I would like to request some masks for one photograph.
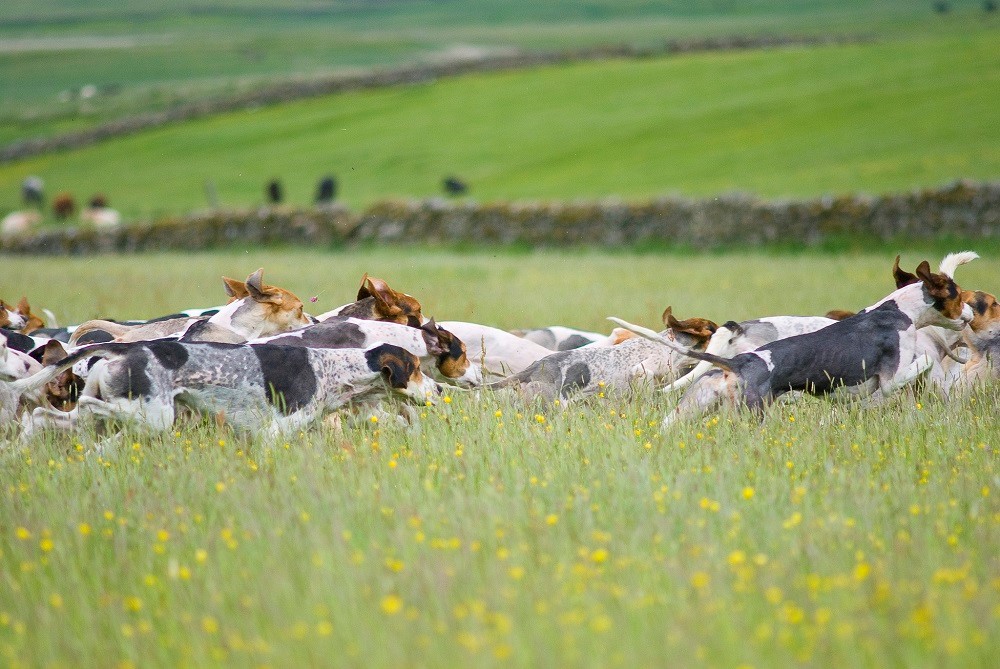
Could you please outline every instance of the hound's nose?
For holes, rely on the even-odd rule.
[[[964,303],[961,315],[961,320],[967,324],[972,322],[974,320],[975,316],[974,312],[970,305]]]

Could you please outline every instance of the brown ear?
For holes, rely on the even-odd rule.
[[[682,321],[680,321],[673,316],[669,307],[664,313],[665,321],[669,328],[675,331],[685,333],[693,336],[699,339],[707,340],[714,334],[718,326],[713,322],[707,319],[701,318],[693,318]]]
[[[450,343],[450,334],[449,332],[438,329],[433,318],[426,323],[419,326],[429,354],[434,356],[438,356],[448,352]]]
[[[406,388],[419,363],[414,356],[404,351],[392,352],[386,351],[380,357],[381,373],[390,386],[395,389],[401,389]]]
[[[854,316],[855,312],[839,309],[829,310],[824,316],[833,320],[843,320],[850,317]]]
[[[245,283],[246,288],[250,297],[255,301],[277,304],[281,304],[283,298],[281,292],[273,289],[273,288],[262,283],[262,278],[263,268],[260,268],[248,277]]]
[[[17,307],[17,311],[24,316],[30,315],[30,306],[25,296],[22,296],[18,303]]]
[[[242,281],[223,276],[222,279],[224,284],[224,288],[227,294],[232,300],[241,299],[249,296],[249,294],[244,281]]]
[[[916,269],[916,276],[925,283],[931,283],[935,281],[934,276],[930,269],[929,262],[925,260],[920,263]]]
[[[374,298],[377,310],[386,318],[396,318],[404,313],[403,309],[398,305],[395,291],[388,287],[385,281],[371,277],[367,277],[366,284],[362,287],[367,291],[365,295]]]
[[[44,346],[42,355],[41,364],[48,366],[54,364],[66,357],[66,351],[60,342],[54,339],[50,339]]]
[[[957,295],[959,290],[957,286],[951,278],[941,274],[932,273],[929,264],[925,259],[916,269],[916,274],[923,283],[925,287],[932,296],[940,298],[949,298]],[[952,288],[956,289],[954,295],[952,293]]]
[[[668,327],[671,327],[670,322],[673,318],[672,313],[672,306],[668,306],[664,311],[661,318],[663,323]]]
[[[903,270],[899,266],[900,257],[898,254],[895,259],[892,271],[897,290],[898,289],[917,282],[919,280],[917,276]]]
[[[362,278],[357,297],[357,301],[370,297],[374,296],[370,289],[368,285],[369,281],[369,277],[367,273],[365,273]]]

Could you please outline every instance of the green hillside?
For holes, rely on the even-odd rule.
[[[19,181],[27,174],[40,173],[52,191],[68,190],[83,198],[100,191],[131,217],[183,211],[205,206],[204,183],[213,181],[223,204],[237,206],[261,203],[264,183],[275,176],[284,182],[291,204],[307,204],[319,176],[333,172],[341,182],[343,198],[354,208],[389,195],[422,197],[439,193],[442,176],[455,173],[468,180],[479,200],[618,196],[633,198],[676,192],[703,195],[736,190],[771,196],[796,196],[848,191],[881,192],[942,183],[960,177],[991,179],[1000,177],[1000,54],[997,30],[984,26],[961,36],[926,36],[861,45],[705,54],[641,61],[612,61],[446,80],[430,84],[320,98],[177,125],[84,149],[0,166],[0,208],[15,208]]]
[[[414,0],[358,1],[184,0],[168,3],[141,0],[80,2],[72,0],[10,0],[0,3],[0,143],[83,127],[126,114],[227,94],[291,76],[311,77],[352,69],[437,60],[458,54],[515,48],[554,49],[613,43],[659,45],[665,40],[724,35],[771,34],[891,34],[921,30],[966,30],[966,24],[983,20],[978,0],[954,0],[949,16],[934,15],[930,3],[901,0],[863,0],[847,3],[830,0],[652,0],[648,1]],[[80,91],[92,85],[97,95],[81,98]]]

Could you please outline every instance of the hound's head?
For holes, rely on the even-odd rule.
[[[971,309],[974,315],[965,334],[965,338],[971,347],[980,351],[995,346],[1000,346],[1000,304],[994,295],[980,291],[962,291],[962,299]]]
[[[708,341],[718,329],[717,324],[707,319],[701,318],[692,318],[681,321],[675,318],[672,313],[672,307],[668,306],[664,312],[662,318],[665,325],[676,335],[687,335],[688,344],[691,348],[704,349]]]
[[[931,272],[929,264],[926,260],[919,264],[914,274],[920,283],[923,301],[929,308],[921,311],[914,323],[917,328],[931,325],[959,331],[974,318],[973,309],[962,300],[962,291],[951,277],[943,273]]]
[[[62,411],[70,411],[75,407],[80,393],[84,385],[84,380],[76,375],[73,368],[68,368],[46,384],[43,390],[45,398],[52,407]],[[61,343],[54,339],[47,342],[43,350],[41,363],[46,366],[53,365],[65,358],[67,353]]]
[[[417,327],[424,322],[420,304],[413,296],[391,289],[385,281],[364,274],[357,298],[357,302],[370,298],[374,301],[372,307],[376,320],[391,322]]]
[[[234,322],[238,318],[245,321],[240,325],[254,332],[255,336],[268,336],[278,334],[310,325],[312,321],[304,312],[303,304],[299,298],[289,291],[262,283],[262,267],[249,276],[243,284],[246,295],[238,298],[236,290],[230,292],[230,296],[238,300],[243,300],[246,307],[238,317],[234,314]],[[230,289],[229,283],[226,282],[227,293]]]
[[[429,353],[435,357],[437,368],[444,377],[454,380],[462,385],[475,386],[481,385],[483,380],[481,368],[471,364],[467,357],[467,350],[464,342],[451,332],[436,325],[433,318],[420,327]]]
[[[44,320],[31,312],[31,308],[26,297],[22,297],[15,308],[0,300],[0,327],[16,331],[22,334],[29,334],[34,331],[44,327]]]
[[[1,300],[0,301],[0,328],[19,331],[26,325],[26,321],[22,315],[18,313],[14,307]]]
[[[419,359],[411,353],[400,347],[389,344],[382,344],[366,351],[365,356],[369,369],[379,374],[391,390],[419,402],[429,400],[440,393],[440,386],[421,372]]]

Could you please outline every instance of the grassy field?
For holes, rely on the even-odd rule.
[[[0,141],[82,127],[117,116],[231,92],[277,78],[320,75],[339,70],[433,60],[461,49],[491,50],[512,47],[552,49],[610,43],[659,44],[665,39],[712,35],[838,32],[872,32],[883,35],[929,25],[943,29],[982,13],[976,0],[953,1],[955,12],[947,17],[935,16],[927,5],[899,0],[866,0],[848,5],[833,0],[732,2],[659,0],[655,2],[486,0],[354,2],[313,2],[300,0],[182,1],[164,4],[142,0],[79,2],[56,0],[29,2],[14,0],[0,5],[0,80],[6,85],[0,100]],[[98,95],[84,100],[76,95],[86,84],[98,86]]]
[[[0,450],[0,659],[11,666],[574,666],[578,667],[991,666],[1000,646],[1000,517],[995,386],[949,403],[928,395],[904,395],[874,409],[812,401],[774,406],[762,423],[742,413],[726,413],[661,431],[659,421],[673,400],[645,390],[631,399],[609,395],[565,408],[526,404],[494,394],[456,394],[423,411],[418,424],[407,428],[363,413],[341,433],[316,429],[274,442],[252,440],[206,425],[184,425],[163,438],[127,432],[117,444],[95,453],[96,435],[46,436]],[[703,315],[719,319],[861,307],[888,293],[890,258],[881,254],[825,255],[736,254],[707,256],[558,253],[513,255],[370,251],[331,254],[257,252],[74,259],[6,258],[0,270],[5,300],[21,290],[70,320],[99,314],[146,315],[220,300],[219,275],[243,276],[263,264],[266,280],[318,299],[323,310],[350,299],[363,270],[419,297],[427,314],[513,326],[560,323],[604,330],[610,313],[653,325],[668,303],[682,316]],[[997,261],[991,257],[960,269],[961,284],[996,292]],[[923,258],[906,251],[904,268]]]
[[[941,184],[960,177],[991,179],[1000,175],[1000,136],[995,123],[1000,74],[996,27],[971,23],[964,35],[929,34],[871,44],[734,53],[711,53],[636,62],[611,61],[438,81],[430,84],[322,98],[194,121],[83,149],[0,166],[0,209],[16,208],[19,182],[28,174],[41,174],[51,191],[70,190],[82,198],[104,191],[114,205],[131,217],[190,210],[205,205],[205,182],[213,181],[223,205],[246,206],[262,202],[265,182],[274,177],[282,178],[290,203],[309,203],[320,175],[336,173],[345,203],[357,208],[385,196],[425,196],[437,194],[443,176],[456,173],[471,183],[473,195],[481,200],[617,196],[635,198],[674,192],[701,195],[737,190],[779,197],[855,191],[880,192]]]

